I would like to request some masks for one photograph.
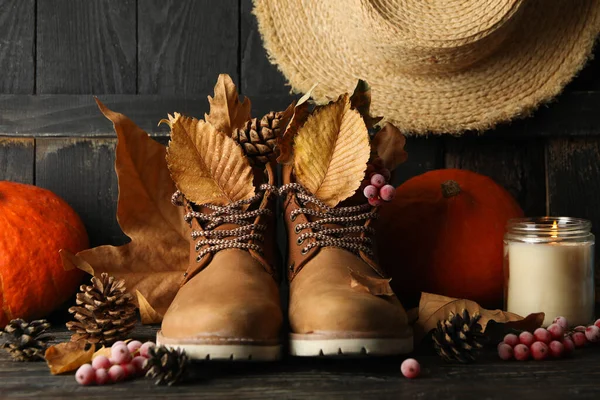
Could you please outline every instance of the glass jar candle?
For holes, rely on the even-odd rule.
[[[504,297],[506,310],[524,316],[537,312],[545,312],[544,326],[548,326],[556,316],[565,316],[571,325],[587,325],[594,319],[594,249],[595,239],[591,231],[591,221],[566,217],[515,218],[509,221],[504,239]]]

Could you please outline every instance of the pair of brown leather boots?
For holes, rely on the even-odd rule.
[[[275,188],[273,167],[267,164],[264,174],[255,168],[256,195],[250,199],[222,206],[207,204],[200,206],[189,203],[180,192],[174,196],[174,202],[185,207],[185,217],[192,229],[191,254],[189,266],[180,289],[164,317],[156,342],[165,346],[183,348],[192,359],[275,360],[281,357],[283,338],[283,315],[279,292],[279,272],[275,260],[275,202],[280,195],[284,198],[283,213],[289,241],[287,272],[289,283],[289,352],[297,356],[385,355],[406,353],[412,350],[412,332],[402,305],[391,291],[383,294],[368,290],[368,285],[353,285],[353,282],[383,281],[384,275],[373,257],[372,237],[374,230],[372,226],[377,210],[365,203],[330,208],[294,181],[291,167],[283,168],[283,186]]]

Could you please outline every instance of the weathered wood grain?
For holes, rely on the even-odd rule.
[[[290,87],[285,85],[287,82],[284,76],[278,71],[277,67],[271,64],[268,59],[262,41],[255,16],[252,13],[252,1],[241,1],[241,71],[242,92],[251,98],[256,95],[271,96],[290,97]]]
[[[0,138],[0,180],[5,180],[29,184],[34,184],[34,139],[30,138]]]
[[[35,85],[34,79],[35,31],[35,0],[0,0],[0,72],[0,93],[25,94],[33,94]]]
[[[431,137],[408,137],[406,142],[405,149],[408,153],[408,157],[407,161],[399,166],[394,173],[392,182],[396,187],[409,179],[413,177],[434,169],[444,168],[444,143],[442,138],[433,136]]]
[[[57,194],[70,204],[81,217],[86,227],[92,247],[103,244],[121,244],[127,241],[118,225],[116,218],[116,206],[118,195],[118,189],[116,175],[114,167],[116,139],[41,138],[36,140],[36,185],[50,190]]]
[[[471,136],[459,138],[446,138],[446,168],[467,169],[488,176],[509,191],[521,206],[527,216],[537,216],[546,214],[544,160],[543,142],[536,140],[504,140],[493,138]]]
[[[281,361],[269,363],[202,362],[191,364],[183,384],[171,387],[155,386],[150,380],[142,379],[105,386],[78,386],[72,374],[51,376],[45,363],[17,363],[10,361],[5,352],[0,353],[0,398],[87,398],[91,399],[124,398],[156,399],[161,398],[199,398],[216,399],[225,398],[248,399],[282,398],[305,399],[396,399],[400,398],[439,399],[505,399],[509,398],[533,400],[555,398],[595,399],[600,393],[600,372],[596,367],[600,359],[600,348],[587,348],[576,352],[574,357],[556,361],[514,363],[498,360],[494,350],[487,350],[479,362],[469,365],[444,364],[439,357],[430,355],[416,355],[422,366],[422,376],[412,381],[402,377],[399,370],[403,357],[351,359],[296,358],[286,357]],[[132,334],[133,338],[147,340],[153,338],[158,327],[138,327]],[[68,340],[68,334],[62,330],[54,333],[59,341]]]
[[[547,198],[549,215],[556,216],[564,216],[584,218],[592,221],[592,230],[598,238],[600,234],[600,175],[600,141],[595,138],[557,138],[549,141],[546,147],[547,169]],[[600,300],[600,246],[596,245],[595,263],[596,295]]]
[[[238,71],[238,32],[239,4],[237,0],[222,0],[217,2],[208,0],[138,0],[138,92],[142,94],[202,95],[205,99],[212,91],[219,73],[229,73],[235,81],[239,81]]]
[[[69,0],[44,0],[37,2],[37,44],[36,85],[38,94],[73,94],[136,93],[136,0],[97,0],[91,1]]]

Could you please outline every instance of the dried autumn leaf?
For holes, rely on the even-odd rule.
[[[252,170],[241,148],[235,140],[217,131],[214,126],[203,121],[175,114],[175,116],[169,116],[169,124],[171,128],[171,139],[167,151],[167,165],[178,188],[185,195],[187,199],[198,204],[210,203],[224,205],[232,202],[249,198],[255,194],[254,190]]]
[[[45,353],[45,358],[52,375],[60,374],[78,369],[82,365],[90,362],[94,354],[95,346],[91,345],[84,341],[77,341],[73,342],[65,342],[49,347]]]
[[[91,359],[93,360],[95,358],[99,356],[104,356],[108,358],[110,358],[112,354],[111,353],[111,347],[107,347],[103,346],[93,354]]]
[[[214,97],[208,96],[210,107],[210,113],[205,115],[205,120],[211,124],[219,131],[231,137],[232,133],[236,129],[242,128],[251,117],[251,103],[249,99],[245,98],[243,103],[240,103],[237,89],[230,76],[226,74],[220,74],[214,89]]]
[[[472,315],[478,312],[481,316],[480,323],[484,332],[488,323],[493,320],[498,323],[504,323],[523,320],[525,318],[516,314],[499,310],[488,310],[481,307],[474,301],[463,299],[459,299],[428,293],[422,292],[421,299],[419,305],[419,317],[415,325],[415,340],[419,341],[429,332],[437,327],[437,322],[447,319],[450,312],[457,314],[461,313],[465,309]],[[534,319],[539,317],[529,317]]]
[[[276,150],[278,154],[277,162],[283,164],[291,164],[293,157],[293,141],[298,131],[310,114],[308,101],[310,98],[314,89],[317,85],[315,84],[296,102],[291,104],[285,111],[281,122],[281,126],[286,126],[285,130],[281,136],[277,138],[276,146]]]
[[[404,149],[406,138],[400,131],[400,130],[390,123],[386,123],[383,128],[380,129],[374,137],[371,144],[375,151],[383,161],[386,168],[392,171],[399,165],[407,160],[408,155]]]
[[[136,294],[141,320],[148,324],[159,323],[162,321],[163,316],[154,309],[140,292],[136,290]]]
[[[354,271],[350,271],[351,280],[350,285],[353,288],[357,290],[372,294],[376,296],[393,296],[394,294],[389,283],[392,279],[378,278],[366,276]]]
[[[299,131],[296,137],[294,147],[294,169],[298,181],[323,202],[332,207],[349,197],[357,190],[363,178],[370,152],[369,138],[367,129],[359,113],[355,110],[350,109],[350,103],[347,95],[343,95],[340,99],[321,108],[311,115]]]
[[[350,96],[351,107],[359,112],[363,118],[364,122],[368,129],[372,128],[375,125],[382,120],[382,117],[373,117],[370,115],[371,95],[371,89],[367,82],[363,80],[359,80],[355,89],[351,97]]]
[[[115,164],[119,187],[117,219],[124,233],[130,238],[131,242],[122,246],[101,246],[80,252],[76,256],[63,258],[67,260],[65,267],[75,266],[98,277],[103,271],[125,281],[127,289],[130,293],[140,292],[154,309],[163,315],[178,291],[183,273],[187,267],[189,252],[189,228],[183,219],[183,209],[172,205],[170,201],[172,194],[176,189],[172,181],[165,160],[166,148],[152,139],[124,115],[113,112],[97,101],[99,108],[108,119],[112,121],[118,138]]]

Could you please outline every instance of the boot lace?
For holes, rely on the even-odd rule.
[[[303,247],[301,251],[303,255],[314,247],[337,247],[345,249],[357,254],[361,251],[371,256],[373,255],[372,240],[369,236],[346,236],[351,233],[365,233],[371,235],[375,232],[371,226],[364,226],[365,222],[373,218],[377,218],[377,211],[367,203],[355,206],[341,207],[331,207],[325,204],[309,192],[301,185],[297,183],[290,183],[282,186],[279,190],[279,196],[292,191],[300,202],[300,208],[292,211],[290,217],[293,222],[299,214],[315,216],[319,220],[295,225],[295,231],[298,235],[297,244],[302,245],[305,240],[309,238],[316,239]],[[326,227],[327,224],[343,225],[340,227]],[[306,206],[310,203],[315,204],[316,208]],[[300,233],[310,228],[311,232]]]
[[[268,228],[265,224],[256,224],[252,222],[260,215],[272,215],[272,211],[267,208],[259,208],[248,211],[243,207],[255,203],[260,203],[267,192],[279,193],[277,188],[268,184],[262,184],[255,195],[250,198],[234,202],[224,206],[207,203],[198,207],[205,207],[213,211],[212,213],[205,213],[194,211],[187,212],[183,218],[189,225],[195,217],[200,222],[201,230],[192,230],[191,235],[194,240],[203,237],[196,244],[195,249],[198,253],[196,260],[198,262],[207,254],[217,252],[221,250],[234,248],[249,249],[262,253],[262,244],[248,242],[253,241],[264,242],[263,232]],[[172,203],[177,206],[184,206],[184,196],[179,190],[172,195]],[[219,226],[227,223],[235,224],[240,226],[233,229],[215,230]]]

